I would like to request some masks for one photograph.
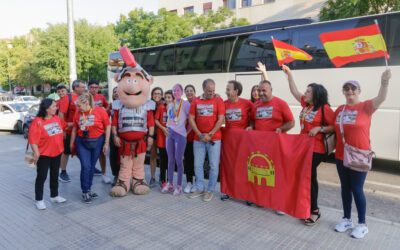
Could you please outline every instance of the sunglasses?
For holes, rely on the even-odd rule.
[[[344,86],[343,89],[345,91],[349,91],[351,88],[352,91],[356,91],[358,88],[356,86],[352,85],[351,87],[349,86]]]

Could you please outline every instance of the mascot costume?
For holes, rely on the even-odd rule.
[[[125,46],[120,49],[120,53],[125,63],[124,67],[120,73],[115,75],[115,79],[118,84],[118,91],[120,99],[113,107],[114,113],[112,125],[112,133],[115,145],[119,147],[120,161],[120,170],[117,183],[110,191],[110,195],[116,197],[121,197],[126,195],[132,187],[132,193],[140,195],[147,194],[150,190],[145,180],[144,163],[147,147],[152,145],[154,138],[154,121],[152,109],[155,110],[155,102],[148,100],[150,92],[150,86],[153,82],[153,77],[146,72],[135,60],[128,48]]]

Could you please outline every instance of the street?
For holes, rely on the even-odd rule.
[[[131,193],[122,198],[113,198],[108,195],[111,186],[101,183],[101,177],[95,176],[93,182],[93,189],[101,197],[88,205],[81,202],[79,177],[80,165],[76,156],[68,163],[67,169],[72,179],[70,183],[59,183],[59,193],[68,200],[62,204],[52,204],[49,199],[48,178],[45,183],[44,198],[47,209],[39,212],[34,206],[34,183],[36,175],[35,171],[25,166],[23,158],[26,142],[21,135],[2,131],[0,135],[1,155],[0,175],[0,249],[153,249],[157,248],[172,249],[298,249],[397,249],[400,244],[400,174],[374,170],[369,172],[365,186],[367,201],[367,221],[369,232],[364,239],[358,240],[350,238],[350,231],[342,234],[334,232],[333,227],[340,221],[342,214],[339,181],[335,165],[331,163],[323,163],[318,170],[318,178],[320,185],[319,200],[322,216],[318,224],[313,227],[307,227],[299,220],[287,215],[278,217],[272,210],[254,205],[250,207],[243,201],[233,199],[222,202],[219,198],[219,184],[212,201],[207,203],[199,199],[188,199],[186,193],[179,197],[161,194],[158,188],[154,188],[148,195],[136,196]],[[353,202],[353,220],[357,220],[357,213]],[[146,165],[146,175],[149,179],[149,167]],[[106,173],[111,177],[109,165]]]

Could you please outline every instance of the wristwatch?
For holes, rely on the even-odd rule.
[[[213,133],[209,133],[209,136],[212,137],[213,137]]]
[[[155,139],[154,133],[153,135],[148,134],[148,137],[152,137],[150,138]]]
[[[324,127],[322,126],[320,130],[320,133],[324,133]]]

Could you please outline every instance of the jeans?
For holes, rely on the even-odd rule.
[[[219,141],[214,141],[214,146],[209,143],[197,141],[193,141],[194,164],[196,180],[196,188],[201,191],[204,190],[204,162],[206,155],[206,150],[209,157],[210,166],[209,181],[207,191],[212,193],[215,189],[219,171],[220,156],[221,146],[221,140],[217,140]]]
[[[35,183],[35,199],[38,201],[43,200],[43,190],[45,181],[47,177],[48,170],[50,169],[50,189],[51,195],[49,196],[53,198],[58,196],[58,177],[61,155],[61,154],[54,157],[50,157],[41,155],[38,160],[37,165],[37,175]]]
[[[365,223],[366,205],[366,200],[363,189],[364,183],[368,172],[360,172],[352,170],[344,166],[342,160],[336,159],[336,164],[341,184],[341,192],[344,214],[344,218],[351,219],[352,196],[354,196],[355,203],[357,208],[358,216],[358,223],[362,224]]]
[[[76,150],[81,163],[81,172],[80,176],[82,193],[86,193],[91,190],[92,183],[94,172],[95,166],[102,150],[104,143],[105,138],[103,133],[103,135],[97,138],[83,138],[79,136],[76,137]]]
[[[185,150],[186,144],[186,137],[183,136],[177,133],[171,129],[169,127],[169,134],[170,136],[166,138],[166,146],[168,157],[168,181],[169,183],[173,183],[173,177],[175,165],[176,162],[177,168],[177,175],[178,179],[177,181],[177,185],[180,186],[182,185],[183,168],[183,158]]]

